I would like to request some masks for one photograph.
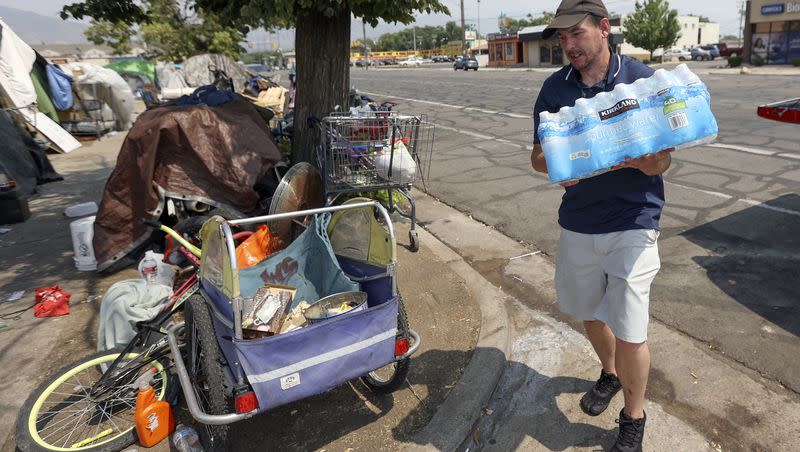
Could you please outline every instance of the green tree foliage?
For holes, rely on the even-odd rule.
[[[625,29],[624,34],[625,40],[632,45],[650,51],[650,60],[652,60],[654,51],[658,49],[671,47],[680,38],[680,26],[677,19],[677,11],[669,8],[669,2],[660,0],[644,0],[644,3],[635,2],[635,11],[625,19],[623,24]]]
[[[113,22],[106,20],[100,20],[92,19],[90,23],[90,27],[85,30],[84,34],[89,41],[99,45],[107,45],[113,49],[113,53],[117,55],[127,54],[131,52],[132,48],[132,38],[135,33],[132,26],[123,22]]]
[[[541,16],[534,18],[532,14],[529,13],[525,18],[517,19],[509,18],[509,33],[515,33],[526,27],[549,24],[554,19],[554,13],[548,12],[543,12]]]
[[[308,129],[307,118],[322,117],[332,111],[336,105],[347,105],[347,97],[350,87],[349,81],[350,23],[352,15],[376,27],[380,19],[387,22],[409,24],[413,22],[415,13],[450,13],[446,6],[438,0],[195,0],[196,10],[219,16],[222,25],[231,26],[246,32],[249,27],[262,27],[266,29],[296,28],[297,80],[297,96],[295,104],[295,131],[292,156],[293,161],[314,162],[314,132]],[[113,22],[142,23],[152,20],[143,4],[133,0],[85,0],[63,7],[61,15],[65,17],[105,19]]]
[[[115,54],[130,53],[134,41],[138,41],[146,46],[149,56],[165,60],[179,62],[195,54],[208,53],[218,53],[237,59],[242,50],[239,44],[244,38],[242,31],[230,26],[223,26],[219,18],[211,13],[203,11],[195,13],[189,8],[181,10],[175,0],[147,0],[148,19],[138,24],[132,24],[125,21],[113,22],[109,19],[93,19],[90,26],[85,33],[88,39],[97,44],[106,44],[113,48]]]
[[[392,33],[388,33],[381,35],[373,48],[377,51],[390,51],[397,50],[402,51],[414,49],[413,41],[415,33],[416,34],[417,46],[417,50],[427,50],[437,48],[448,42],[461,40],[462,29],[454,21],[450,21],[444,26],[428,26],[411,28]]]

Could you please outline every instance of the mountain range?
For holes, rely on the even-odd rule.
[[[87,24],[71,20],[66,21],[57,16],[51,17],[0,5],[0,16],[14,31],[20,38],[30,45],[53,44],[84,44],[89,43],[82,32],[88,28]]]

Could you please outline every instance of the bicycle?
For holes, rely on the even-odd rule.
[[[34,390],[24,404],[18,416],[16,431],[17,449],[25,451],[48,451],[61,450],[92,451],[121,450],[137,440],[133,414],[138,387],[136,383],[141,375],[155,368],[153,386],[159,400],[175,401],[178,395],[178,387],[171,371],[170,349],[166,333],[173,316],[199,288],[197,276],[193,273],[166,302],[160,313],[153,320],[137,323],[138,332],[122,350],[106,350],[89,355],[61,369]],[[144,221],[170,235],[181,244],[181,249],[190,261],[199,264],[200,250],[189,243],[173,230],[156,222]]]

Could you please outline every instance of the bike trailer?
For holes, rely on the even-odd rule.
[[[250,385],[257,399],[257,408],[245,413],[206,413],[198,403],[177,344],[177,334],[182,325],[177,325],[170,330],[170,343],[184,394],[191,413],[200,422],[219,425],[236,421],[309,396],[325,392],[382,367],[408,357],[418,349],[420,341],[416,332],[398,332],[398,311],[400,302],[394,279],[396,266],[394,231],[388,213],[375,201],[352,200],[344,205],[226,222],[220,217],[214,217],[205,224],[202,231],[203,247],[200,276],[204,298],[211,311],[216,338],[236,385]],[[328,295],[351,291],[367,292],[367,309],[355,310],[282,334],[255,339],[244,339],[242,325],[242,301],[252,295],[266,283],[296,287],[292,308],[304,300],[310,304]],[[313,215],[308,228],[286,248],[251,267],[238,269],[230,226],[234,225],[263,223],[270,220]],[[375,210],[385,218],[382,226],[375,221]]]

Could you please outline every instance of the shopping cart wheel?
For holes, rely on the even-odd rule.
[[[223,363],[224,359],[217,343],[210,310],[202,294],[198,291],[189,298],[186,307],[186,353],[188,354],[187,365],[193,389],[202,408],[207,414],[225,414],[231,411],[232,404],[232,385],[226,377]],[[212,451],[229,451],[228,439],[229,425],[214,425],[198,424],[198,431],[205,450]]]
[[[381,393],[390,393],[400,388],[406,380],[410,364],[410,358],[405,358],[371,372],[361,377],[362,381],[367,387],[373,391]],[[410,338],[407,317],[401,296],[398,303],[398,335],[403,337]]]
[[[410,230],[409,233],[409,243],[410,243],[409,247],[410,251],[415,252],[419,251],[419,238],[417,232],[414,230]]]

